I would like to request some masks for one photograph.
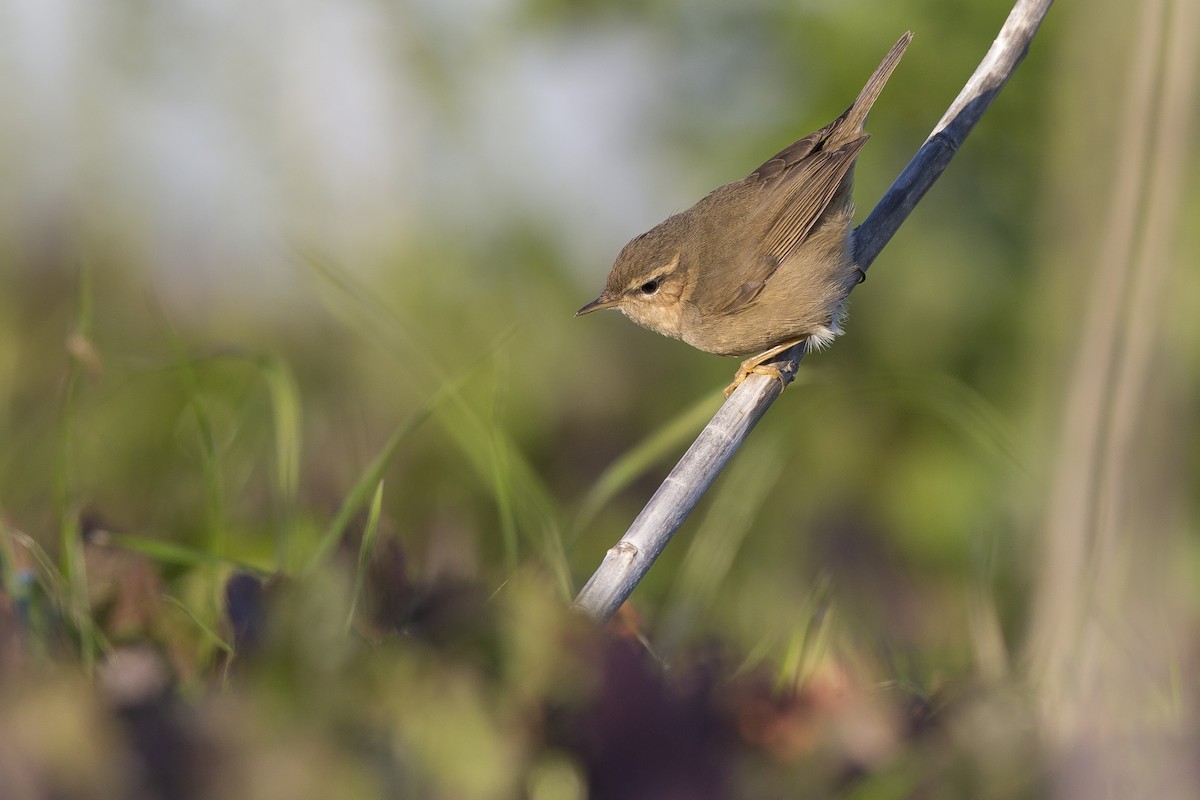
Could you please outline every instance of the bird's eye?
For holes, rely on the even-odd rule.
[[[651,279],[640,286],[639,291],[644,295],[651,295],[657,292],[659,285],[659,279]]]

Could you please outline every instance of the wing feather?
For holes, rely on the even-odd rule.
[[[815,150],[835,123],[795,143],[759,167],[747,181],[762,181],[759,191],[765,194],[759,202],[763,208],[778,207],[779,211],[766,227],[760,246],[755,254],[748,254],[749,263],[738,286],[713,295],[729,299],[709,309],[710,313],[730,313],[748,305],[757,297],[778,268],[807,237],[825,212],[868,137],[864,136],[834,151]]]
[[[775,190],[786,194],[781,200],[769,201],[773,205],[778,203],[780,210],[766,229],[761,252],[772,257],[778,263],[783,262],[809,234],[828,208],[842,182],[867,139],[866,135],[836,150],[818,152],[809,156],[795,166],[792,175]]]

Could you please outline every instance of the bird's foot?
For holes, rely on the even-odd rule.
[[[743,361],[736,373],[731,384],[724,389],[724,395],[727,399],[737,387],[751,374],[762,374],[779,380],[781,385],[781,392],[785,389],[789,381],[778,367],[763,363],[798,344],[804,340],[800,339],[786,342],[771,348],[764,352]]]
[[[731,384],[724,389],[724,395],[727,399],[737,387],[751,374],[761,374],[778,379],[781,385],[781,392],[787,385],[787,381],[779,368],[768,365],[760,364],[748,367],[743,366],[739,368]]]

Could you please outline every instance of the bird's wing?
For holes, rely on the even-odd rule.
[[[771,157],[750,174],[745,181],[749,183],[757,183],[764,188],[771,188],[790,170],[820,147],[830,135],[845,119],[852,109],[848,109],[842,115],[819,130],[798,140]]]
[[[735,311],[749,304],[762,290],[768,280],[778,267],[779,262],[770,256],[765,255],[750,261],[746,269],[736,276],[741,281],[738,285],[730,286],[724,291],[709,290],[708,296],[721,300],[705,310],[710,313],[722,314]],[[730,272],[719,277],[732,276]],[[733,283],[728,280],[722,280],[721,283]]]
[[[818,149],[830,132],[840,123],[840,118],[821,130],[796,142],[766,162],[748,177],[744,185],[748,187],[757,184],[761,213],[769,213],[776,208],[775,215],[765,227],[762,241],[753,253],[747,253],[745,270],[736,276],[741,282],[727,291],[711,294],[724,299],[711,312],[728,313],[740,309],[755,299],[779,266],[808,235],[825,212],[868,137],[864,135],[836,150],[826,151]]]
[[[775,186],[768,190],[772,196],[762,198],[765,206],[779,209],[765,230],[760,252],[782,263],[809,234],[825,212],[868,137],[864,135],[835,150],[814,152],[794,164],[788,173],[780,175]]]

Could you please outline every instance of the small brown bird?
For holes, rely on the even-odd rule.
[[[687,210],[675,215],[628,243],[620,252],[600,296],[577,311],[576,316],[604,308],[616,308],[634,322],[650,330],[682,340],[703,351],[727,356],[759,353],[742,363],[726,396],[751,373],[771,374],[786,385],[779,370],[763,363],[804,340],[810,350],[828,345],[841,332],[847,294],[863,276],[851,253],[850,226],[854,210],[852,191],[854,162],[869,136],[863,132],[864,120],[913,37],[909,31],[892,47],[850,108],[830,124],[787,147],[743,179],[719,187]]]

